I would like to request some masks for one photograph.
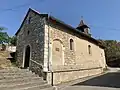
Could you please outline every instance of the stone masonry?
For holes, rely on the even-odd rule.
[[[52,62],[51,68],[52,68],[51,70],[53,74],[53,76],[50,75],[52,74],[48,74],[49,78],[52,77],[53,77],[53,84],[58,84],[63,82],[70,81],[75,79],[84,77],[93,75],[98,74],[103,72],[103,68],[105,68],[105,60],[104,49],[100,47],[93,42],[89,40],[88,39],[81,36],[77,33],[73,32],[59,24],[50,23],[49,25],[50,35],[49,37],[50,41],[50,45],[54,46],[53,45],[55,39],[56,40],[61,41],[64,49],[63,48],[64,57],[62,66],[57,58],[61,58],[61,56],[59,57],[58,55],[56,59],[55,59],[52,54],[52,57],[50,62]],[[70,42],[69,42],[71,38],[74,40],[74,50],[70,50]],[[91,45],[92,49],[92,53],[90,56],[88,53],[88,49],[87,51],[88,45]],[[52,47],[51,49],[53,50],[51,52],[55,54],[57,52],[52,49],[55,49],[57,47],[59,48],[57,44],[56,47]],[[56,60],[56,64],[52,64],[54,63],[54,59]],[[101,55],[102,53],[102,57]],[[58,64],[57,62],[58,60]]]
[[[42,74],[41,71],[42,73],[44,58],[44,19],[43,17],[36,14],[31,11],[30,11],[27,16],[24,22],[23,21],[23,25],[20,29],[20,31],[17,36],[17,62],[19,67],[24,67],[23,62],[24,62],[24,58],[25,50],[26,46],[29,45],[31,49],[30,51],[31,53],[29,65],[29,69],[40,75]],[[27,23],[27,19],[30,17],[31,17],[30,24]]]
[[[18,66],[24,68],[26,46],[30,45],[30,54],[29,69],[38,74],[46,79],[48,83],[54,85],[84,77],[102,73],[104,68],[106,67],[105,57],[104,50],[103,46],[95,39],[83,32],[70,26],[59,20],[47,14],[41,14],[31,9],[30,8],[20,28],[16,34],[17,38],[17,58]],[[83,26],[88,28],[90,28],[85,25]],[[85,27],[85,31],[88,30]],[[30,21],[30,23],[27,22]]]

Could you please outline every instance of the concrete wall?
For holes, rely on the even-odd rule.
[[[68,81],[83,77],[87,76],[101,73],[103,70],[101,69],[105,68],[105,61],[104,50],[101,48],[96,44],[92,41],[87,39],[88,38],[83,37],[79,34],[74,32],[74,31],[69,30],[66,28],[60,25],[56,24],[50,24],[49,28],[50,34],[49,36],[51,49],[51,54],[50,54],[52,58],[50,58],[51,66],[51,70],[53,73],[53,76],[51,76],[52,74],[48,74],[48,82],[51,83],[51,81],[50,77],[53,77],[53,79],[52,83],[55,84],[59,84],[59,83]],[[72,39],[74,44],[73,50],[70,50],[70,39]],[[88,48],[89,44],[91,47],[91,54],[89,54]],[[64,56],[58,55],[57,55],[57,52],[61,53],[62,51],[63,55]],[[61,45],[57,45],[59,44],[54,42],[56,41],[61,42]],[[56,64],[54,64],[54,61],[56,61]],[[63,62],[62,64],[59,62]],[[61,47],[62,44],[62,49]],[[58,59],[59,57],[59,61]]]
[[[30,53],[31,57],[30,55],[29,69],[40,75],[42,75],[42,71],[44,62],[44,27],[45,29],[44,19],[43,17],[31,11],[30,11],[24,23],[23,22],[23,26],[22,26],[20,31],[17,36],[17,46],[16,51],[17,49],[16,53],[17,51],[17,62],[19,66],[20,67],[24,67],[24,63],[25,51],[26,46],[29,45],[30,47]],[[28,25],[27,21],[29,18],[30,17],[31,17],[30,22]]]

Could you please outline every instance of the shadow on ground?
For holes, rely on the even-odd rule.
[[[111,72],[113,73],[109,73],[96,77],[83,82],[72,85],[73,86],[81,86],[79,85],[86,86],[96,86],[103,87],[107,87],[120,88],[120,72]]]
[[[16,62],[14,58],[7,58],[8,61],[9,59],[11,63],[12,63]]]

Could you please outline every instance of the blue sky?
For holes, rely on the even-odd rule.
[[[0,11],[0,26],[3,26],[9,29],[7,30],[6,30],[10,36],[13,36],[20,26],[21,23],[29,7],[30,7],[40,12],[41,13],[49,13],[57,18],[74,27],[76,27],[79,23],[82,15],[84,20],[90,27],[91,29],[92,36],[96,38],[120,40],[120,0],[80,0],[1,0]],[[17,6],[22,5],[24,6],[22,7],[18,7]],[[7,9],[11,9],[12,7],[12,10],[5,10]]]

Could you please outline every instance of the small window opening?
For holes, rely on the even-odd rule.
[[[74,46],[74,42],[73,39],[70,39],[70,50],[73,50]]]
[[[31,17],[29,17],[27,21],[27,24],[30,24],[31,22]]]
[[[88,47],[88,53],[91,54],[92,54],[91,50],[91,46],[89,44]]]
[[[29,35],[30,31],[28,29],[27,35]]]

